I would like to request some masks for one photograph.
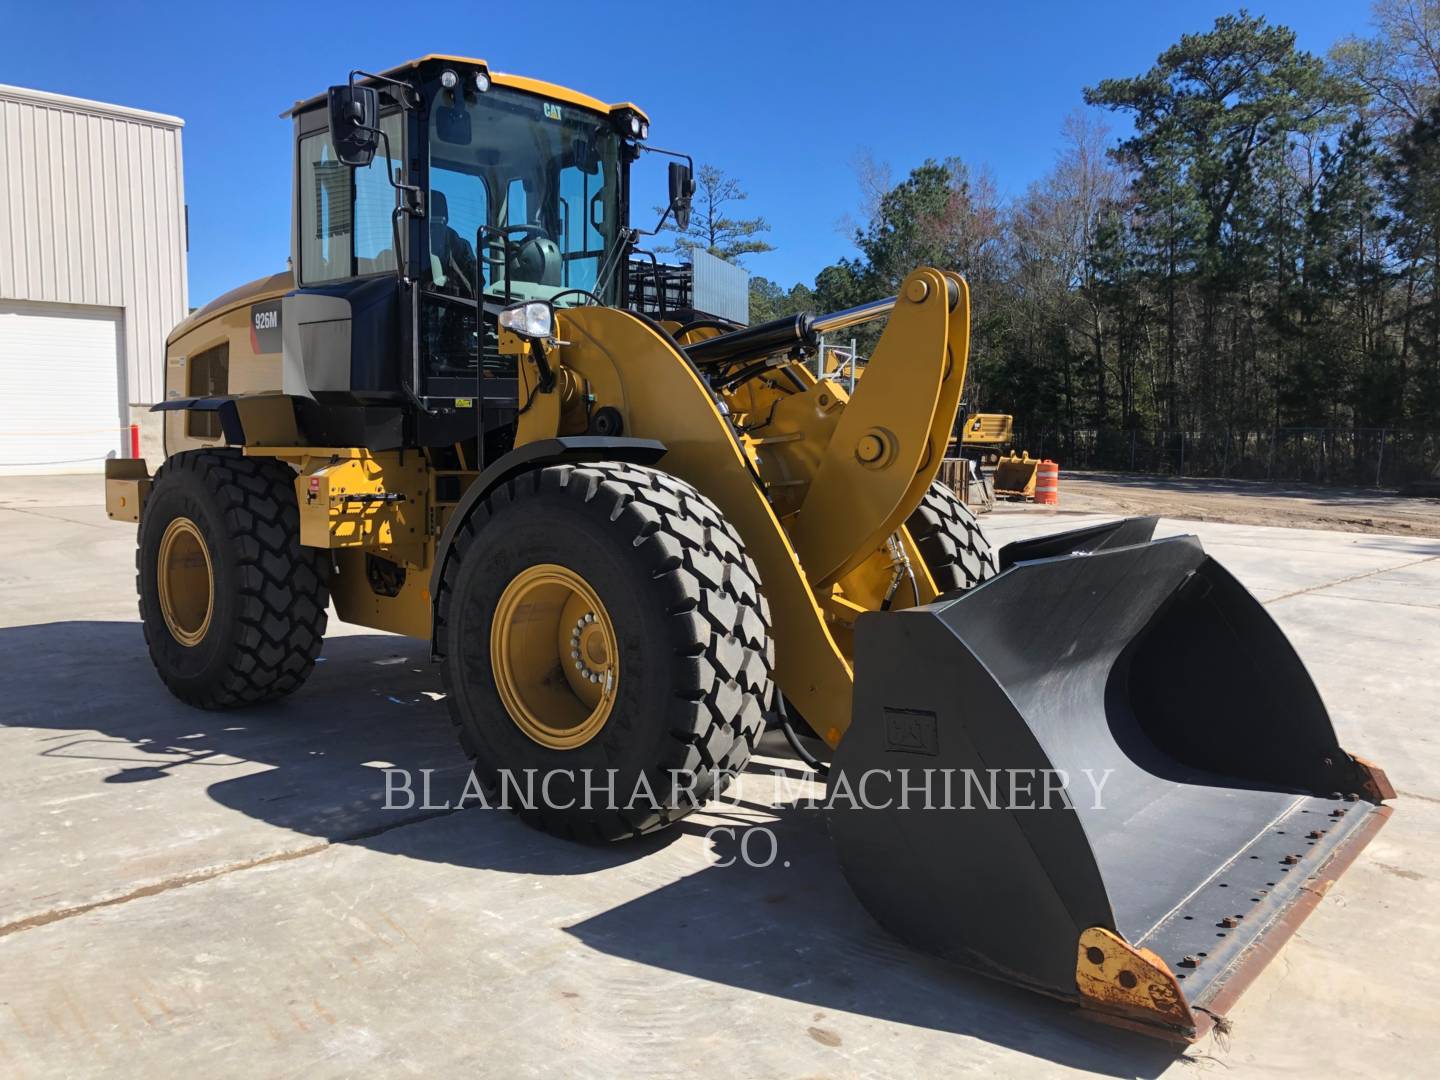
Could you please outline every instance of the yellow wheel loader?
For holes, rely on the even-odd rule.
[[[969,292],[958,273],[920,266],[888,298],[840,312],[736,328],[695,292],[683,312],[645,304],[643,233],[629,224],[632,165],[653,156],[669,164],[670,213],[684,225],[693,188],[689,159],[651,146],[646,113],[459,57],[431,56],[379,74],[361,73],[296,107],[291,272],[241,286],[195,313],[171,333],[166,350],[165,462],[152,479],[141,461],[111,463],[106,500],[112,517],[138,523],[138,589],[146,639],[158,674],[181,701],[212,710],[267,702],[300,688],[320,651],[330,604],[341,620],[430,641],[460,740],[487,786],[532,769],[554,781],[520,814],[537,827],[586,841],[615,841],[661,829],[719,792],[746,763],[767,721],[811,733],[831,749],[826,813],[845,875],[880,922],[917,947],[1177,1041],[1202,1033],[1388,815],[1384,773],[1343,751],[1306,670],[1266,612],[1189,537],[1152,540],[1153,520],[1131,520],[990,549],[968,510],[935,481],[966,377]],[[819,336],[883,318],[885,329],[854,392],[811,371]],[[613,803],[584,798],[589,771],[613,778]]]

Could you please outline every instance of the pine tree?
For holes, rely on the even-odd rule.
[[[773,251],[774,247],[758,235],[769,231],[770,227],[763,217],[744,218],[732,217],[727,208],[749,198],[740,183],[715,166],[703,163],[698,170],[697,183],[689,225],[683,232],[670,223],[664,231],[675,235],[674,241],[660,248],[660,252],[676,254],[687,257],[692,250],[698,248],[727,261],[738,262],[742,256]]]

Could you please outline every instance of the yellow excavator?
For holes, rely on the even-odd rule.
[[[145,638],[158,675],[180,700],[207,710],[256,705],[298,690],[320,654],[330,605],[341,620],[429,641],[460,741],[488,789],[530,770],[547,776],[543,798],[513,806],[532,825],[586,842],[620,841],[667,827],[721,790],[745,766],[766,723],[819,737],[830,828],[845,875],[876,919],[919,949],[1082,1006],[1100,1017],[1182,1042],[1200,1036],[1389,814],[1384,773],[1344,751],[1303,664],[1261,606],[1189,536],[1152,540],[1153,518],[1118,522],[991,549],[969,511],[934,480],[950,439],[968,361],[969,290],[959,273],[920,266],[888,297],[844,311],[739,328],[713,315],[703,291],[645,288],[655,264],[630,220],[632,165],[667,163],[671,217],[684,227],[694,186],[689,158],[650,145],[647,113],[456,56],[429,56],[382,73],[361,73],[294,107],[292,271],[236,288],[187,318],[166,343],[165,461],[152,478],[142,460],[109,462],[105,493],[111,518],[138,523],[137,584]],[[820,336],[881,319],[886,326],[855,390],[811,370]],[[611,777],[611,800],[586,798],[590,773]]]
[[[959,427],[959,451],[982,465],[993,465],[999,458],[1003,450],[1009,446],[1013,436],[1013,417],[1009,414],[975,413],[964,415]]]

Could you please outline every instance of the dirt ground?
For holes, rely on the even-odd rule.
[[[1060,510],[1160,516],[1180,519],[1440,538],[1440,498],[1401,497],[1387,490],[1339,488],[1293,483],[1158,476],[1061,470],[1060,483]]]

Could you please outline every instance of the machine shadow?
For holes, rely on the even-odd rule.
[[[881,930],[855,901],[837,866],[820,812],[742,802],[763,785],[743,779],[736,795],[654,838],[602,848],[568,843],[527,828],[507,813],[471,807],[446,826],[402,828],[452,813],[443,804],[458,798],[469,769],[455,742],[436,670],[422,642],[383,634],[332,635],[307,686],[282,703],[238,712],[209,713],[176,702],[153,673],[138,623],[78,621],[0,628],[0,681],[28,689],[0,717],[7,726],[36,730],[35,753],[52,769],[60,758],[102,772],[104,798],[127,799],[134,785],[173,783],[178,776],[205,775],[205,793],[222,805],[279,828],[418,860],[526,874],[581,875],[643,859],[686,835],[705,837],[709,857],[698,871],[567,929],[589,948],[652,966],[813,1005],[972,1037],[1062,1064],[1117,1076],[1155,1076],[1176,1059],[1174,1048],[1091,1022],[1067,1006],[978,977],[912,952]],[[430,774],[431,808],[422,804],[418,779],[415,805],[386,809],[384,766]],[[765,868],[749,867],[739,856],[740,837],[759,812],[775,836],[775,860]],[[801,775],[767,762],[759,770]],[[157,844],[170,824],[154,822]],[[716,822],[734,832],[711,833]]]
[[[79,768],[103,767],[106,797],[124,800],[130,787],[204,775],[207,795],[222,805],[276,827],[334,842],[378,847],[419,858],[459,865],[536,874],[582,874],[638,859],[675,839],[667,836],[603,848],[567,844],[525,827],[506,812],[461,802],[470,768],[459,749],[444,701],[439,669],[430,663],[425,642],[373,633],[331,635],[307,684],[292,696],[270,705],[228,712],[207,712],[184,705],[171,696],[152,669],[139,623],[75,621],[0,628],[0,684],[29,687],[17,708],[14,698],[2,713],[5,725],[52,731],[36,739],[37,753],[52,768],[58,759],[76,760]],[[421,845],[420,831],[397,827],[454,812],[464,812],[468,828],[447,831],[446,846]]]
[[[1182,1057],[1176,1046],[1100,1024],[1072,1006],[990,980],[912,950],[881,929],[855,899],[836,861],[821,810],[801,805],[784,807],[762,825],[775,837],[748,841],[752,864],[741,853],[744,827],[727,820],[731,832],[714,832],[692,819],[680,827],[707,835],[712,863],[702,870],[570,927],[566,931],[598,951],[701,979],[798,1002],[829,1012],[850,1013],[974,1038],[1068,1067],[1119,1077],[1156,1077]]]

